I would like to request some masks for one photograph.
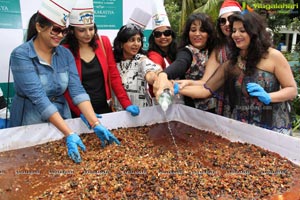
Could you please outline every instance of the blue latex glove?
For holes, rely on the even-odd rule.
[[[126,110],[127,112],[131,113],[132,116],[136,116],[139,115],[140,111],[138,106],[134,105],[131,105],[127,107]]]
[[[84,116],[85,115],[81,114],[80,115],[81,120],[85,123],[88,128],[91,129],[91,127],[87,120]],[[101,118],[103,117],[99,114],[95,114],[97,118]]]
[[[248,93],[252,96],[256,96],[260,101],[267,105],[271,102],[271,98],[270,96],[259,84],[255,83],[248,83],[247,85],[247,89]]]
[[[106,145],[106,143],[111,144],[114,142],[119,145],[120,143],[118,139],[106,128],[103,125],[99,124],[97,125],[96,125],[93,129],[96,134],[101,141],[101,146],[104,148]]]
[[[75,134],[68,135],[66,138],[66,143],[68,151],[68,155],[75,163],[79,163],[81,162],[81,158],[78,149],[77,145],[78,146],[82,149],[80,150],[86,151],[86,147],[85,146],[82,142],[80,138],[77,134],[73,133]]]
[[[174,83],[173,88],[174,86],[174,95],[177,95],[179,92],[179,84],[178,83]]]
[[[0,129],[8,128],[9,126],[9,120],[0,118]]]

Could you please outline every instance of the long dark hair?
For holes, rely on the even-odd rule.
[[[79,44],[78,40],[75,35],[74,32],[75,27],[74,26],[70,26],[68,27],[69,31],[68,33],[65,37],[61,43],[64,44],[68,44],[69,46],[70,51],[73,53],[74,57],[77,57],[77,54],[79,50]],[[91,41],[89,42],[89,46],[93,48],[94,51],[98,48],[97,39],[98,41],[99,37],[97,33],[97,27],[95,23],[94,22],[94,26],[95,34]]]
[[[201,22],[201,29],[208,34],[208,38],[205,49],[208,49],[209,54],[213,49],[215,46],[216,33],[215,32],[214,25],[211,19],[207,14],[201,13],[192,13],[188,18],[185,24],[183,31],[181,39],[182,38],[179,48],[183,48],[185,46],[189,44],[191,44],[189,37],[190,28],[193,22],[197,20],[200,20]]]
[[[117,63],[123,60],[123,50],[122,45],[128,41],[131,37],[137,34],[139,34],[141,37],[142,38],[141,43],[141,47],[138,53],[144,54],[145,56],[146,52],[143,49],[143,39],[144,35],[142,29],[136,25],[131,23],[125,25],[120,28],[115,39],[114,38],[113,47],[113,51],[115,59]]]
[[[149,51],[153,51],[157,52],[164,57],[168,57],[171,61],[174,61],[176,57],[177,49],[176,35],[174,31],[172,29],[172,35],[171,33],[172,39],[172,41],[169,46],[167,52],[165,52],[155,43],[155,39],[153,34],[154,30],[153,30],[148,40],[149,44],[148,53]],[[169,29],[171,30],[170,27]]]
[[[258,14],[254,12],[250,12],[243,14],[234,14],[229,17],[231,34],[232,36],[233,28],[233,23],[237,21],[242,22],[246,32],[248,33],[250,38],[250,42],[247,53],[246,62],[246,74],[252,74],[257,65],[262,58],[267,54],[268,48],[272,46],[270,35],[266,32],[266,25],[262,17]],[[237,62],[237,58],[240,52],[240,49],[236,47],[236,46],[232,39],[230,43],[231,54],[229,58],[231,63],[233,67]]]
[[[37,33],[36,27],[36,23],[40,23],[39,24],[42,28],[50,26],[52,26],[52,24],[48,19],[41,15],[37,12],[31,16],[31,17],[29,21],[27,32],[26,41],[28,41],[30,40],[37,35],[38,31]]]

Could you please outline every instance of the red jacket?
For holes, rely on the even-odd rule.
[[[148,54],[148,58],[154,62],[154,63],[158,64],[162,67],[163,71],[166,67],[166,64],[163,56],[157,52],[152,50],[153,51],[149,51]],[[167,62],[170,64],[171,64],[171,60],[168,58],[166,58]]]
[[[110,78],[111,88],[121,104],[124,109],[130,105],[132,104],[122,84],[122,81],[118,70],[116,64],[113,53],[111,44],[109,38],[106,36],[100,36],[102,39],[103,44],[105,51],[104,53],[100,40],[97,40],[98,47],[95,51],[95,53],[101,65],[105,81],[105,88],[107,96],[106,98],[108,102],[112,98],[109,83],[109,76]],[[72,101],[68,92],[67,93],[66,91],[65,96],[68,102],[70,109],[78,116],[79,116],[81,112],[80,111],[76,105],[74,105]],[[75,57],[75,60],[78,73],[81,80],[82,80],[81,65],[80,55],[78,50],[77,55],[77,57]],[[70,45],[64,44],[64,45],[67,49]]]

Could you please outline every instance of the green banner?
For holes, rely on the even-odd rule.
[[[149,42],[148,42],[150,35],[152,32],[152,30],[144,30],[143,35],[144,33],[143,44],[143,48],[144,50],[148,50],[149,46]]]
[[[95,21],[96,24],[98,29],[107,29],[105,30],[119,29],[123,24],[123,0],[94,0]]]
[[[23,28],[22,27],[22,23],[20,7],[20,2],[15,0],[0,0],[0,28],[17,29]]]
[[[13,83],[8,83],[10,84],[4,83],[0,83],[0,86],[3,92],[3,96],[4,96],[8,105],[8,107],[10,107],[12,100],[15,94]]]

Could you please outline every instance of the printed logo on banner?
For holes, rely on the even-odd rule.
[[[123,24],[123,0],[94,0],[95,22],[97,26],[98,29],[107,29],[105,30],[119,29]]]
[[[149,42],[148,41],[150,36],[152,32],[152,30],[144,30],[143,35],[144,33],[143,44],[143,48],[144,50],[148,50],[149,46]]]
[[[22,28],[22,23],[20,7],[20,2],[18,1],[9,0],[3,1],[5,0],[0,0],[0,16],[1,14],[0,23],[0,28],[18,29]]]

